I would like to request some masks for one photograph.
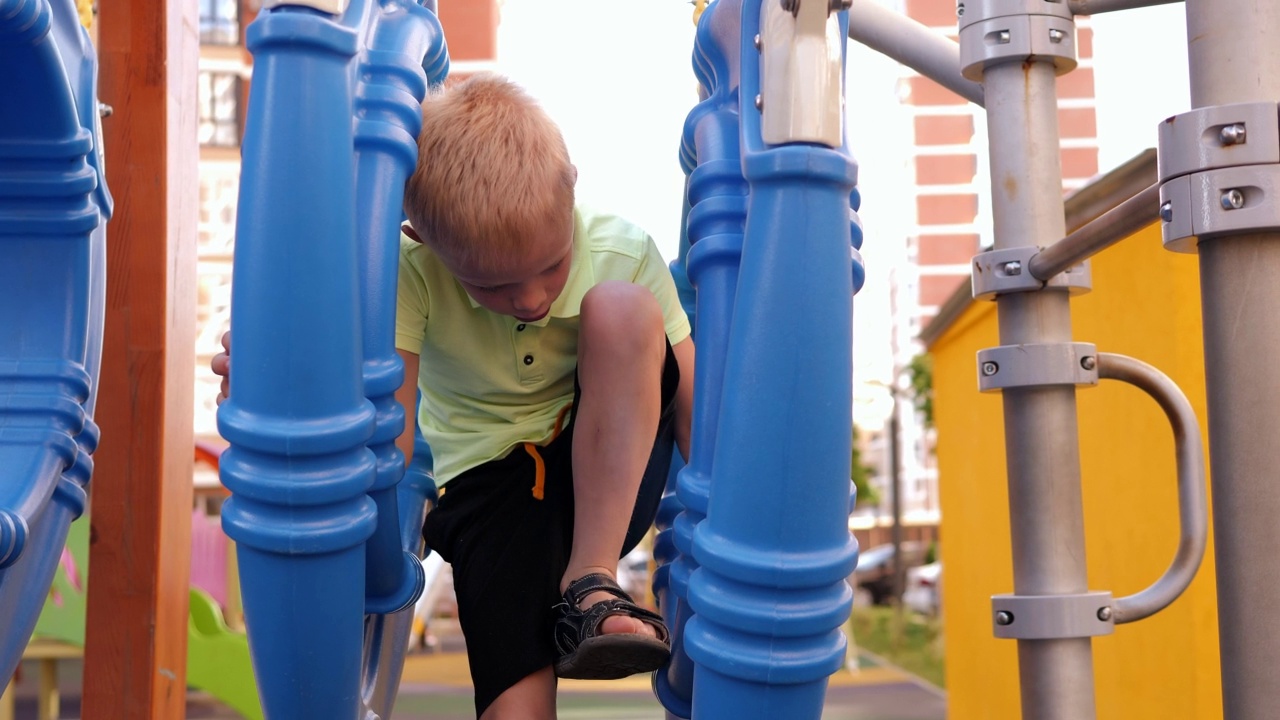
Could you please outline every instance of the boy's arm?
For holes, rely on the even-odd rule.
[[[415,441],[415,432],[417,420],[417,399],[418,389],[419,355],[400,349],[396,350],[404,365],[404,378],[400,387],[395,394],[395,399],[404,407],[405,417],[404,429],[396,440],[396,446],[404,455],[406,468],[412,458]]]
[[[676,394],[675,422],[674,431],[676,443],[684,460],[688,462],[690,455],[691,422],[693,402],[694,368],[695,350],[692,337],[688,337],[672,347],[680,373],[680,379]]]

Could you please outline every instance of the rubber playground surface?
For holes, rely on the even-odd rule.
[[[943,720],[945,716],[945,697],[936,689],[928,686],[902,671],[877,663],[876,659],[864,656],[857,673],[842,671],[831,678],[823,720]],[[448,652],[413,656],[408,659],[394,716],[395,720],[472,720],[474,713],[464,654]],[[649,676],[637,676],[629,679],[606,682],[582,681],[561,681],[558,717],[562,720],[664,720],[666,715],[651,691]]]
[[[831,677],[823,720],[944,720],[946,701],[942,692],[875,658],[863,655],[857,672],[842,671]],[[407,660],[402,684],[393,716],[394,720],[475,720],[465,654],[460,651],[450,651],[411,655]],[[562,720],[665,720],[665,713],[651,692],[649,676],[640,676],[611,682],[562,681],[558,717]],[[79,685],[81,669],[77,660],[61,664],[58,676],[62,690],[60,718],[79,718]],[[188,699],[187,720],[236,720],[242,717],[207,695],[193,692]],[[36,720],[36,699],[32,683],[18,683],[15,720]],[[27,677],[35,676],[33,666]]]

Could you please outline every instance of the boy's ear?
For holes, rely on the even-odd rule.
[[[420,244],[424,243],[416,231],[407,223],[403,223],[400,228],[402,232],[411,239]]]
[[[573,183],[576,188],[576,181],[578,178],[578,171],[575,165],[571,164],[570,166],[573,179]]]

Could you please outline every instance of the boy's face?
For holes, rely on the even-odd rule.
[[[523,257],[512,257],[507,266],[493,270],[484,270],[466,267],[466,263],[451,262],[441,258],[465,290],[478,304],[494,313],[513,317],[523,322],[535,322],[543,318],[564,289],[570,270],[573,245],[573,222],[571,214],[567,222],[553,224],[531,233],[525,240]]]

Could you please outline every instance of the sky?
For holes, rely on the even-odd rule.
[[[496,70],[524,85],[560,124],[579,174],[579,200],[633,220],[650,232],[668,261],[677,255],[683,176],[676,157],[683,120],[698,98],[690,61],[693,37],[692,8],[686,0],[503,0]],[[859,424],[874,424],[889,411],[878,383],[888,382],[893,372],[890,350],[889,269],[905,263],[905,245],[914,204],[910,170],[910,115],[897,101],[902,70],[896,63],[855,43],[849,43],[847,84],[848,136],[859,170],[867,284],[855,300],[854,338],[855,411],[864,415]],[[1090,17],[1095,33],[1095,71],[1101,170],[1105,172],[1156,143],[1156,127],[1163,118],[1189,109],[1184,10],[1180,3]],[[875,0],[898,9],[897,0]]]

